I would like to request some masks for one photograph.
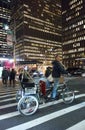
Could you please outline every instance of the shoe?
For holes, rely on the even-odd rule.
[[[59,100],[59,95],[54,98],[57,100]]]
[[[59,100],[59,96],[54,97],[56,98],[51,98],[51,101]]]
[[[45,103],[50,102],[51,98],[47,98],[46,100],[45,98]]]
[[[60,93],[58,93],[58,96],[57,94],[56,98],[58,101],[60,97]]]

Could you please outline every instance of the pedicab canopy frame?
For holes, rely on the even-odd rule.
[[[17,64],[21,65],[32,64],[42,64],[44,63],[36,60],[29,60],[27,61],[17,61]]]

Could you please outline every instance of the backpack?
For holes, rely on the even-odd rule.
[[[45,72],[45,76],[46,78],[50,76],[52,72],[51,68],[49,67],[48,66]]]
[[[22,76],[22,82],[28,82],[29,80],[29,78],[27,72],[24,72]]]
[[[21,82],[22,78],[22,73],[20,73],[19,75],[19,79]]]

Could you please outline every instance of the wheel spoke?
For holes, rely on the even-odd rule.
[[[72,103],[75,97],[74,92],[69,90],[70,89],[65,89],[63,92],[62,97],[65,104],[69,104]]]
[[[23,97],[19,102],[18,105],[18,109],[21,114],[26,115],[31,115],[35,113],[37,111],[38,107],[38,101],[36,97],[32,96],[25,96],[27,97]]]

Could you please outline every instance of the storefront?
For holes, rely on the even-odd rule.
[[[14,63],[13,59],[1,58],[0,59],[0,76],[1,78],[3,67],[4,67],[8,69],[14,68]]]

